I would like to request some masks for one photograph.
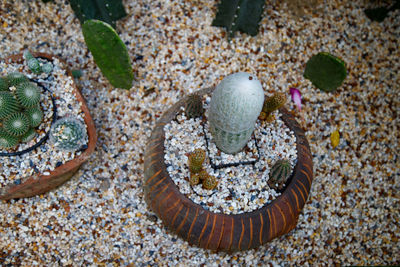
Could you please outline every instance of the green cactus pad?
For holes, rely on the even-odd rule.
[[[134,78],[131,64],[127,48],[113,28],[111,26],[104,22],[96,20],[87,20],[82,26],[83,35],[86,43],[93,56],[96,63],[99,67],[104,75],[114,87],[126,89],[130,89],[132,86],[132,82]]]
[[[229,37],[233,37],[236,31],[241,31],[249,34],[253,36],[257,35],[258,31],[259,24],[262,15],[265,2],[264,0],[221,0],[221,1],[218,7],[218,11],[215,18],[212,23],[212,26],[217,26],[226,28]]]
[[[107,0],[69,0],[70,4],[75,14],[78,18],[82,25],[86,20],[95,19],[100,20],[110,24],[114,29],[116,20],[120,19],[127,15],[123,5],[122,0],[115,0],[111,1]]]
[[[0,77],[0,91],[8,91],[9,87],[9,85],[7,79],[3,77]]]
[[[13,136],[18,137],[22,136],[27,133],[30,127],[30,122],[28,117],[24,114],[20,112],[18,112],[12,114],[6,118],[3,122],[3,126],[7,133]]]
[[[66,117],[56,121],[51,128],[49,137],[51,142],[56,146],[63,150],[69,151],[73,151],[77,150],[83,146],[87,141],[87,133],[85,125],[77,119],[73,117]]]
[[[11,114],[18,111],[20,108],[20,107],[17,100],[16,100],[11,92],[7,91],[0,91],[0,119],[4,119],[5,118]]]
[[[21,83],[29,81],[27,77],[21,73],[18,72],[14,72],[7,75],[6,78],[10,87],[12,86],[16,86]]]
[[[28,108],[36,106],[39,103],[40,99],[40,91],[38,87],[34,83],[30,82],[23,82],[25,83],[20,83],[17,87],[15,93],[18,101],[23,107]]]
[[[338,58],[328,53],[324,52],[321,52],[315,55],[307,62],[306,67],[304,74],[305,78],[310,80],[315,86],[323,91],[328,92],[334,91],[337,88],[342,84],[347,75],[346,67],[345,62]]]
[[[281,190],[285,184],[291,173],[291,166],[289,161],[287,160],[278,160],[272,167],[270,171],[268,183],[268,185],[272,188],[276,190],[278,189]]]
[[[39,106],[38,106],[26,110],[25,113],[27,115],[30,120],[30,126],[34,128],[40,125],[42,121],[43,117],[43,113]]]
[[[0,148],[3,149],[8,149],[14,147],[18,144],[18,138],[10,135],[2,128],[0,128]]]

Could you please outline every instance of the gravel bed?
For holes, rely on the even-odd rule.
[[[46,136],[50,129],[53,119],[54,108],[52,98],[54,98],[56,107],[56,118],[71,116],[75,117],[83,122],[84,114],[81,108],[81,104],[78,102],[74,93],[73,81],[71,77],[67,75],[64,64],[57,59],[50,62],[53,64],[53,71],[49,74],[43,73],[38,75],[30,72],[26,64],[11,63],[0,61],[0,75],[5,76],[10,73],[14,72],[18,72],[22,73],[32,81],[36,81],[39,85],[39,88],[44,87],[47,91],[42,88],[41,101],[40,103],[44,116],[42,124],[37,129],[38,134],[29,142],[20,144],[15,149],[0,151],[5,153],[10,152],[19,152],[28,149],[33,146]],[[24,179],[37,173],[47,175],[58,166],[73,159],[82,153],[81,151],[70,152],[58,149],[48,139],[41,145],[32,151],[15,156],[0,156],[0,167],[2,171],[0,175],[0,190],[10,184],[20,184]],[[50,61],[43,59],[39,59],[42,63],[46,63]]]
[[[83,75],[78,81],[95,122],[99,138],[96,150],[89,160],[71,180],[59,188],[41,196],[0,203],[0,262],[6,266],[129,266],[295,266],[400,265],[400,175],[399,171],[400,79],[400,10],[392,11],[382,23],[372,22],[364,15],[364,9],[386,3],[386,1],[327,1],[304,10],[305,18],[297,17],[285,5],[286,1],[268,0],[258,36],[253,37],[239,33],[229,42],[223,29],[211,26],[216,10],[216,1],[123,0],[128,16],[117,22],[116,29],[127,46],[137,78],[132,90],[114,89],[101,74],[85,44],[79,23],[66,1],[51,1],[0,1],[0,55],[4,57],[22,51],[26,46],[32,51],[53,53],[62,57],[75,69],[82,69]],[[142,189],[145,146],[157,119],[183,96],[203,88],[217,85],[223,77],[238,70],[256,74],[267,94],[279,91],[289,95],[289,87],[296,87],[301,91],[303,104],[301,112],[288,100],[287,109],[295,113],[304,128],[310,144],[314,165],[314,179],[309,198],[293,231],[257,249],[233,254],[215,253],[190,246],[166,229],[147,207]],[[346,62],[349,74],[342,86],[335,93],[323,93],[302,76],[308,58],[321,51],[326,51],[339,56]],[[330,135],[335,130],[340,131],[340,144],[332,150]]]
[[[288,159],[293,169],[297,161],[296,139],[294,134],[284,123],[280,118],[280,114],[276,111],[276,120],[270,124],[263,121],[257,121],[254,136],[248,143],[242,152],[236,153],[235,155],[227,154],[218,150],[209,131],[209,125],[207,120],[208,106],[210,97],[208,97],[204,122],[204,127],[201,118],[187,119],[183,111],[173,120],[164,126],[165,136],[165,163],[170,176],[181,192],[187,197],[204,208],[217,213],[238,214],[255,210],[260,208],[274,199],[281,194],[268,186],[270,168],[278,159]],[[215,176],[218,183],[216,188],[212,190],[203,189],[201,183],[192,187],[189,182],[190,172],[188,166],[188,154],[199,148],[207,152],[203,168],[211,175]],[[216,165],[253,161],[257,161],[256,163],[216,169],[212,168],[210,160]],[[207,147],[205,133],[209,141]],[[254,137],[257,141],[257,147],[255,142]]]

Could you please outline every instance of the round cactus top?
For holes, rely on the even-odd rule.
[[[264,98],[264,92],[260,82],[255,75],[243,72],[238,72],[225,77],[222,81],[216,88],[212,96],[210,106],[210,114],[209,118],[214,125],[227,132],[234,133],[239,133],[253,127],[262,109]]]

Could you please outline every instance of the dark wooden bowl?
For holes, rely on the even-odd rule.
[[[95,126],[85,101],[79,90],[78,90],[76,86],[73,82],[74,92],[78,101],[81,103],[81,108],[85,115],[84,120],[87,127],[88,135],[88,148],[78,156],[51,171],[49,175],[40,174],[36,174],[32,176],[23,178],[20,184],[17,185],[13,184],[8,185],[0,190],[0,199],[5,200],[16,198],[28,197],[44,193],[59,186],[71,178],[79,168],[89,157],[95,148],[97,137]],[[52,60],[53,58],[57,58],[67,67],[66,62],[55,56],[44,53],[32,53],[36,57],[40,57]],[[22,54],[16,54],[4,60],[7,62],[12,62],[19,63],[23,62],[23,58]],[[69,69],[67,69],[68,75],[72,77],[72,75]]]
[[[305,204],[310,190],[313,177],[313,171],[312,158],[307,140],[303,131],[294,118],[286,109],[280,109],[283,121],[294,133],[296,137],[297,156],[298,160],[291,179],[286,186],[282,194],[270,203],[255,211],[234,215],[229,215],[211,212],[184,196],[168,174],[164,160],[164,143],[165,135],[163,126],[173,119],[185,102],[185,98],[174,105],[159,119],[148,142],[144,165],[144,189],[146,202],[166,226],[192,245],[216,251],[225,251],[230,252],[255,248],[266,243],[276,237],[287,233],[295,227],[301,210]],[[198,91],[200,95],[212,92],[213,88],[209,88]]]

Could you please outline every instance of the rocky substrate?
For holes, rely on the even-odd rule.
[[[375,1],[325,1],[305,10],[305,18],[296,17],[285,6],[286,1],[267,1],[259,33],[254,37],[239,33],[229,42],[224,29],[211,26],[216,10],[216,1],[170,1],[152,0],[124,1],[128,16],[117,22],[117,31],[128,48],[137,81],[131,90],[114,89],[101,74],[84,42],[79,23],[66,1],[0,1],[0,55],[5,57],[29,47],[31,51],[40,51],[59,55],[75,69],[82,69],[83,75],[78,81],[95,122],[99,137],[96,152],[71,180],[59,188],[41,196],[0,203],[0,261],[3,265],[44,266],[113,266],[202,266],[307,266],[400,265],[400,175],[399,171],[400,109],[399,87],[400,59],[400,10],[392,11],[383,22],[372,22],[364,15],[364,9],[374,6]],[[287,109],[296,114],[304,128],[313,154],[314,178],[309,198],[293,231],[254,250],[231,254],[215,253],[190,246],[165,228],[161,221],[150,212],[144,200],[143,183],[143,159],[147,142],[157,119],[184,95],[206,87],[216,86],[223,77],[238,70],[256,74],[268,96],[275,91],[285,92],[290,99],[289,88],[296,87],[301,91],[303,104],[301,112],[288,100]],[[342,58],[347,64],[348,76],[342,86],[334,93],[323,93],[302,76],[307,60],[319,51],[326,51]],[[333,150],[329,137],[334,130],[340,131],[340,144]]]
[[[204,118],[187,119],[183,109],[177,118],[164,126],[165,136],[165,163],[170,176],[178,187],[181,193],[204,208],[217,213],[232,214],[238,214],[255,210],[260,208],[274,199],[280,194],[268,186],[269,174],[270,169],[275,162],[280,159],[288,159],[293,170],[297,158],[296,141],[294,134],[282,121],[278,112],[273,112],[277,119],[271,123],[263,121],[257,121],[253,137],[241,152],[231,155],[220,151],[216,146],[209,131],[207,116],[208,106],[205,104],[206,112]],[[217,185],[213,190],[204,189],[201,184],[191,186],[189,182],[190,172],[187,164],[188,160],[188,154],[198,148],[207,151],[206,160],[203,166],[207,173],[216,177]],[[213,168],[211,163],[217,166],[225,164],[239,165],[220,168]],[[256,162],[252,164],[238,164],[246,162]],[[211,98],[207,97],[208,105]]]

